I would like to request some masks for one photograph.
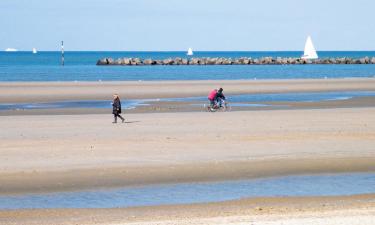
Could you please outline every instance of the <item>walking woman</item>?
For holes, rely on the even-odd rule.
[[[113,123],[117,123],[117,117],[119,117],[122,121],[124,124],[125,120],[120,114],[121,114],[121,102],[119,96],[116,94],[114,94],[113,97],[114,98],[112,103],[113,109],[114,119]]]

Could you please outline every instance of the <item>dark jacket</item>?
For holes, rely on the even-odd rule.
[[[223,93],[221,92],[217,92],[216,96],[215,97],[216,101],[217,100],[220,98],[224,100],[225,100],[225,97]]]
[[[121,102],[119,98],[118,98],[114,100],[112,104],[113,106],[113,112],[111,113],[116,114],[121,114]]]

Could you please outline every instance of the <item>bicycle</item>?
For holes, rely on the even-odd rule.
[[[205,108],[207,112],[224,112],[231,111],[231,107],[227,101],[223,100],[218,100],[221,101],[221,105],[220,102],[216,101],[215,104],[216,105],[207,104],[209,105],[204,104],[204,108]]]

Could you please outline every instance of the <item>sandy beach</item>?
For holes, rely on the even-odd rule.
[[[111,100],[111,96],[115,93],[128,99],[166,98],[181,97],[206,96],[210,90],[214,88],[223,87],[226,94],[276,93],[295,92],[341,91],[375,91],[375,78],[348,78],[344,79],[318,79],[270,80],[220,80],[190,81],[131,81],[109,82],[7,82],[0,82],[0,103],[59,101],[66,100]]]
[[[70,115],[69,111],[61,111],[62,115],[46,114],[42,115],[0,116],[0,196],[63,191],[70,191],[167,183],[231,180],[285,175],[348,172],[375,172],[375,109],[371,99],[353,100],[346,105],[330,107],[319,105],[310,108],[246,111],[215,113],[185,111],[158,113],[125,113],[126,123],[112,124],[112,114],[90,114]],[[125,209],[74,210],[74,219],[70,209],[0,211],[0,224],[59,224],[262,224],[325,224],[325,220],[332,224],[371,224],[375,216],[374,195],[348,197],[265,199],[251,199],[220,203],[197,204],[189,206],[173,206],[175,212],[166,206]],[[51,101],[75,99],[106,99],[115,91],[128,98],[180,97],[206,95],[206,91],[220,82],[178,81],[174,82],[66,83],[0,83],[0,102],[16,102]],[[342,79],[338,80],[247,81],[225,81],[221,83],[229,93],[298,92],[307,91],[375,90],[375,79]],[[128,219],[135,215],[134,220]]]
[[[355,171],[374,171],[375,141],[375,108],[352,108],[347,109],[295,110],[262,111],[221,113],[213,114],[204,112],[196,113],[126,114],[127,123],[112,125],[110,115],[87,115],[0,117],[1,135],[0,152],[2,164],[0,172],[1,194],[9,193],[75,189],[81,186],[86,187],[121,185],[133,185],[160,182],[193,181],[276,175],[292,173]]]

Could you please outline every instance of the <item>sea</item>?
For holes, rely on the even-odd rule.
[[[116,59],[122,57],[131,57],[159,59],[179,57],[187,58],[186,53],[181,51],[161,52],[136,52],[104,51],[65,51],[65,65],[61,67],[61,53],[57,51],[41,51],[36,54],[32,54],[32,52],[20,51],[18,52],[0,52],[0,82],[57,81],[135,81],[180,80],[228,80],[251,79],[313,79],[324,78],[328,79],[337,78],[375,77],[375,64],[361,65],[227,65],[205,66],[99,66],[95,65],[98,59],[109,57]],[[229,58],[250,57],[254,58],[267,57],[299,57],[304,53],[299,51],[257,52],[247,52],[243,51],[227,52],[222,52],[218,51],[212,52],[207,51],[203,52],[194,52],[194,57],[225,57]],[[371,57],[375,57],[375,51],[322,51],[318,53],[320,58],[339,57],[348,57],[352,58]]]

